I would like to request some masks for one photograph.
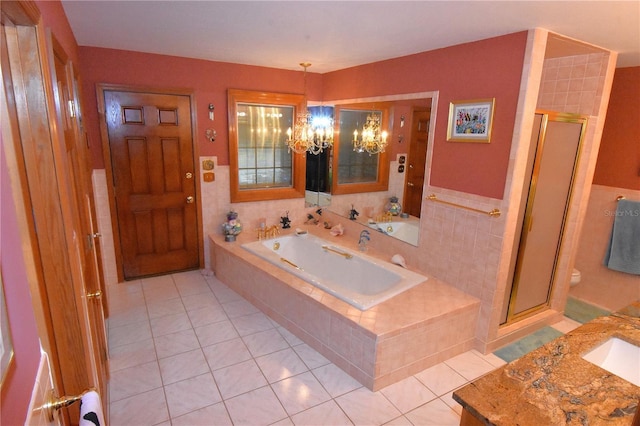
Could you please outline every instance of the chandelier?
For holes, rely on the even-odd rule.
[[[370,155],[384,152],[387,145],[387,139],[388,133],[381,130],[381,113],[370,112],[367,117],[361,133],[359,135],[358,130],[354,130],[353,146],[353,150],[357,152],[368,152]]]
[[[288,128],[287,133],[288,137],[286,141],[289,152],[293,150],[296,154],[300,154],[308,152],[314,155],[321,153],[325,149],[332,147],[333,143],[333,122],[331,119],[315,120],[307,109],[306,78],[306,70],[311,64],[307,62],[299,63],[304,69],[304,103],[303,110],[296,114],[296,120],[293,128]]]

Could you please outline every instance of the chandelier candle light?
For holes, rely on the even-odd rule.
[[[387,144],[387,139],[388,133],[381,130],[381,114],[378,114],[372,111],[367,117],[367,118],[359,138],[358,130],[354,130],[353,146],[354,146],[353,150],[357,152],[368,152],[370,155],[384,152]]]
[[[308,112],[307,107],[306,78],[306,69],[312,64],[307,62],[299,63],[304,69],[304,106],[302,111],[296,114],[296,121],[293,129],[289,128],[287,131],[288,138],[286,142],[289,152],[293,150],[295,153],[300,154],[307,152],[316,155],[320,153],[325,149],[332,147],[333,143],[333,122],[329,118],[322,121],[313,119],[312,114]]]

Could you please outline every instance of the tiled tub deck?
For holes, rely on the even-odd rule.
[[[478,300],[432,277],[413,288],[366,311],[361,311],[243,249],[241,243],[253,240],[247,235],[240,235],[237,242],[225,242],[223,235],[210,235],[209,240],[210,245],[211,267],[218,279],[240,294],[273,319],[319,352],[371,390],[380,389],[472,348],[480,304]]]

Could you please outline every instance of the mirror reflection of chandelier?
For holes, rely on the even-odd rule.
[[[298,154],[307,152],[316,155],[320,153],[325,149],[332,147],[333,143],[333,122],[331,119],[319,120],[315,120],[307,109],[306,76],[306,70],[311,64],[307,62],[299,63],[304,69],[304,106],[302,111],[296,114],[296,120],[293,128],[288,128],[287,133],[288,137],[286,142],[289,152],[293,151]]]
[[[367,117],[361,133],[359,134],[357,130],[354,131],[353,146],[354,151],[359,152],[368,152],[370,155],[384,152],[387,145],[387,139],[388,133],[381,130],[381,121],[382,115],[381,113],[371,112]]]

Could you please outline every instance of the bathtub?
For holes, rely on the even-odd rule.
[[[268,240],[246,243],[241,246],[252,253],[289,272],[361,310],[366,310],[399,294],[427,280],[425,276],[408,270],[393,264],[375,259],[360,252],[350,250],[309,234],[291,235]]]
[[[215,278],[246,299],[266,315],[321,354],[372,391],[376,391],[406,378],[436,364],[473,348],[480,305],[479,300],[431,276],[425,285],[417,285],[367,310],[363,311],[338,298],[327,291],[320,289],[292,272],[293,266],[287,268],[291,273],[285,271],[279,256],[273,263],[247,250],[243,245],[265,246],[257,249],[266,254],[276,241],[282,243],[284,237],[257,242],[247,233],[242,233],[236,242],[227,242],[222,234],[209,235],[210,262]],[[332,243],[331,246],[344,253],[353,253]],[[380,261],[386,269],[395,270],[395,266]],[[338,255],[332,252],[319,254]],[[320,235],[323,240],[333,240]]]

